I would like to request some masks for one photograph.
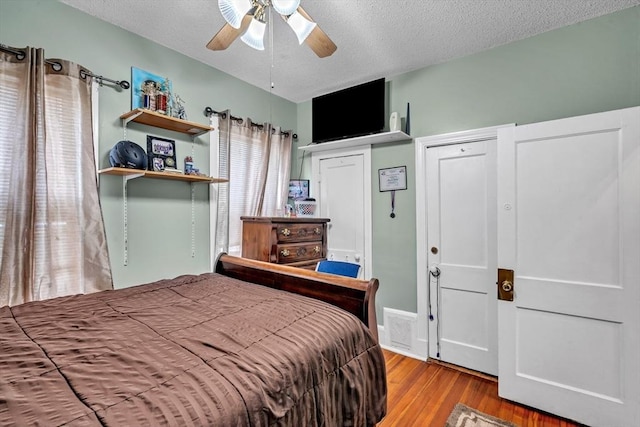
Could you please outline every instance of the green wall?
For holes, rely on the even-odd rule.
[[[510,123],[525,124],[640,105],[640,6],[549,32],[473,55],[387,79],[389,90],[389,111],[397,111],[405,118],[407,102],[411,107],[411,134],[413,138]],[[415,165],[414,143],[408,141],[392,145],[374,146],[372,151],[373,273],[380,281],[377,301],[378,321],[382,323],[382,306],[413,312],[417,311],[416,292],[417,262],[416,258]],[[390,204],[389,194],[377,192],[377,169],[407,164],[409,189],[396,193],[396,219],[389,218]],[[298,147],[311,141],[311,102],[298,104]],[[299,150],[291,170],[296,177],[300,172],[301,155]],[[311,164],[307,154],[302,171],[303,177],[311,177]]]
[[[417,137],[511,123],[523,124],[640,105],[640,6],[469,56],[387,79],[389,91],[388,111],[398,111],[404,118],[407,103],[411,104],[411,135]],[[292,176],[310,177],[311,157],[306,155],[301,169],[302,153],[296,146],[305,145],[311,140],[311,106],[309,101],[296,105],[185,56],[52,0],[0,0],[0,43],[18,47],[33,46],[45,48],[47,57],[69,59],[109,78],[130,80],[130,67],[134,66],[171,78],[175,90],[185,99],[188,119],[203,123],[208,122],[202,113],[205,106],[220,109],[230,108],[235,115],[248,116],[257,121],[267,121],[271,106],[274,123],[294,130],[300,135],[295,147]],[[129,266],[123,266],[122,203],[122,180],[106,176],[100,179],[102,201],[115,284],[119,287],[182,274],[207,271],[209,263],[208,189],[205,185],[196,185],[196,257],[191,257],[191,206],[189,185],[185,183],[137,179],[129,182]],[[378,320],[382,321],[383,306],[416,312],[415,158],[413,142],[375,146],[372,151],[372,182],[376,184],[378,168],[407,165],[409,188],[396,194],[396,220],[389,219],[389,195],[372,188],[374,273],[381,283],[378,299]],[[130,93],[104,88],[100,90],[100,168],[107,167],[107,152],[124,135],[118,117],[130,109]],[[144,146],[147,134],[176,139],[179,159],[192,152],[190,137],[134,124],[128,129],[128,138]],[[196,165],[208,173],[209,137],[198,137],[193,144]]]
[[[249,117],[258,122],[271,120],[287,129],[296,129],[296,105],[197,61],[53,0],[0,0],[0,43],[16,47],[43,47],[47,58],[64,58],[83,65],[96,74],[119,80],[130,80],[132,66],[170,78],[175,91],[184,99],[189,120],[206,124],[208,120],[203,114],[204,107],[209,106],[216,110],[230,109],[235,116]],[[100,191],[115,287],[122,287],[183,274],[209,271],[209,197],[207,184],[195,185],[195,257],[191,257],[191,189],[188,183],[137,178],[128,183],[128,219],[129,265],[123,266],[123,215],[122,178],[103,175],[100,179]],[[120,92],[108,87],[100,89],[100,141],[99,148],[100,168],[108,167],[108,152],[115,143],[124,138],[119,116],[132,108],[130,90]],[[146,135],[153,135],[176,140],[176,150],[180,166],[184,157],[192,152],[191,137],[181,134],[131,123],[127,132],[127,138],[146,148]],[[193,143],[194,161],[202,172],[208,173],[209,135],[197,137]],[[255,51],[256,55],[268,53]]]

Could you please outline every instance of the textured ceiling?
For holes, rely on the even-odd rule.
[[[320,59],[305,45],[298,46],[296,37],[283,20],[275,13],[269,26],[273,31],[273,51],[270,46],[269,28],[265,37],[266,50],[262,51],[253,50],[238,39],[225,51],[209,51],[205,46],[211,38],[225,23],[214,0],[61,0],[62,2],[232,75],[255,86],[268,90],[270,80],[274,82],[273,93],[294,102],[302,102],[316,96],[381,77],[389,77],[470,54],[640,4],[640,0],[301,0],[302,6],[339,47],[331,57]]]

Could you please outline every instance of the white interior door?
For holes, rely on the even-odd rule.
[[[440,269],[440,276],[429,275],[429,356],[482,372],[497,375],[497,312],[495,276],[496,262],[496,139],[428,148],[426,157],[427,189],[428,265]]]
[[[499,130],[498,148],[498,263],[501,268],[514,270],[514,302],[499,301],[499,395],[591,426],[616,427],[640,426],[640,107]]]
[[[365,236],[364,169],[364,155],[350,155],[349,156],[333,157],[320,160],[320,175],[319,179],[320,193],[320,216],[329,218],[327,239],[328,243],[328,249],[327,258],[361,264],[360,277],[366,277],[364,270]]]

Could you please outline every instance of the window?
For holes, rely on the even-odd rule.
[[[292,138],[290,133],[282,133],[279,128],[273,129],[267,124],[260,126],[253,125],[249,119],[239,122],[231,120],[229,132],[224,131],[225,126],[224,121],[220,120],[220,175],[229,177],[229,199],[227,204],[225,198],[225,189],[221,186],[220,191],[221,196],[218,202],[219,216],[218,227],[225,227],[224,221],[220,221],[220,215],[227,215],[224,211],[228,205],[228,254],[241,255],[242,233],[242,216],[274,216],[277,209],[282,209],[287,201]],[[228,151],[228,171],[225,160]],[[217,243],[218,248],[224,246]]]
[[[0,282],[0,306],[112,288],[104,228],[97,192],[92,121],[92,100],[90,83],[78,77],[79,66],[62,60],[62,71],[39,65],[44,62],[42,49],[31,49],[23,60],[0,60]]]

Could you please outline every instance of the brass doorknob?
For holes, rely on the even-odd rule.
[[[506,280],[504,281],[503,281],[501,286],[503,291],[506,292],[511,292],[513,289],[513,285],[511,281]]]

